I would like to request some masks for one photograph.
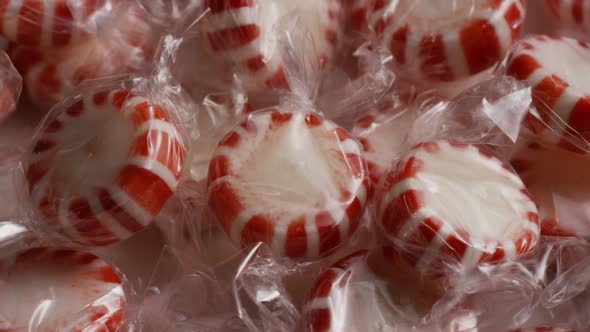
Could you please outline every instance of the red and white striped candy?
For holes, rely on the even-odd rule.
[[[452,81],[476,74],[489,68],[500,62],[509,48],[520,34],[525,13],[525,0],[465,0],[443,1],[417,0],[383,1],[376,1],[372,13],[369,17],[369,24],[377,35],[380,43],[394,55],[396,63],[402,71],[415,81],[431,82]]]
[[[338,20],[340,5],[337,0],[237,0],[207,0],[206,4],[210,7],[210,14],[203,24],[207,37],[209,48],[215,55],[227,59],[230,65],[237,64],[242,67],[246,75],[245,83],[249,87],[261,89],[267,87],[287,88],[288,86],[281,57],[277,50],[279,33],[275,30],[286,15],[297,15],[300,20],[299,24],[309,30],[312,38],[304,46],[310,59],[317,58],[322,64],[331,59],[337,42],[339,33]]]
[[[16,67],[23,76],[25,87],[31,100],[41,106],[51,106],[65,97],[80,83],[86,80],[112,76],[135,72],[141,69],[150,55],[150,28],[145,19],[129,8],[123,8],[128,11],[124,21],[111,22],[114,26],[106,34],[99,36],[93,36],[73,45],[64,47],[42,48],[27,46],[16,46],[11,52],[11,57],[14,61]]]
[[[521,41],[519,46],[509,57],[506,73],[529,84],[533,88],[534,103],[541,116],[540,120],[531,115],[527,120],[528,128],[537,134],[548,132],[549,125],[554,114],[558,116],[560,124],[563,128],[559,134],[546,137],[554,142],[570,146],[563,138],[574,131],[580,134],[586,139],[590,141],[590,84],[587,79],[590,72],[590,45],[570,38],[542,36],[531,36]],[[563,126],[562,122],[570,127]]]
[[[25,169],[31,200],[39,215],[47,226],[73,242],[88,245],[105,245],[125,239],[146,226],[152,221],[175,191],[184,165],[185,147],[179,130],[166,109],[126,90],[105,90],[84,96],[67,105],[63,111],[47,119],[35,138],[31,155]]]
[[[118,331],[122,324],[123,312],[125,301],[120,279],[109,265],[101,259],[89,253],[70,250],[40,248],[27,251],[19,255],[3,259],[0,263],[0,330],[13,332],[22,331],[53,332],[102,331]]]
[[[0,35],[13,42],[21,45],[40,46],[44,47],[51,46],[62,46],[75,44],[81,41],[85,36],[83,25],[95,15],[108,8],[111,1],[103,1],[41,0],[0,0]]]
[[[353,320],[347,317],[348,313],[346,309],[348,301],[353,300],[347,298],[347,282],[351,277],[353,268],[358,269],[359,265],[366,264],[368,254],[367,251],[359,251],[339,261],[329,268],[325,270],[318,276],[304,305],[303,318],[304,316],[305,331],[314,332],[332,332],[357,331],[357,326],[367,322]],[[364,330],[369,330],[369,326],[363,326]],[[349,326],[354,323],[356,326]]]
[[[402,153],[401,149],[411,126],[411,121],[414,119],[409,108],[404,109],[404,107],[399,108],[385,107],[385,108],[373,111],[359,118],[355,123],[353,129],[353,133],[362,145],[365,153],[365,158],[367,161],[369,172],[373,185],[377,184],[391,166],[396,156],[398,156]]]
[[[586,32],[590,32],[590,1],[586,0],[545,0],[545,3],[550,10],[549,11],[560,23],[564,28],[571,28]]]
[[[553,236],[575,236],[585,238],[590,238],[590,191],[590,178],[587,173],[590,168],[590,157],[574,153],[558,147],[531,143],[518,151],[512,159],[512,164],[534,197],[539,209],[539,215],[541,223],[541,234]],[[574,202],[574,210],[570,211],[573,206],[560,206],[560,199]],[[566,211],[571,214],[566,216],[562,215]],[[563,211],[556,211],[556,205]]]
[[[303,330],[311,332],[336,332],[393,331],[445,331],[449,332],[466,331],[460,321],[461,317],[452,312],[445,320],[424,324],[423,318],[432,311],[432,307],[440,298],[440,294],[403,267],[403,261],[396,258],[362,250],[342,259],[321,273],[316,280],[303,305]]]
[[[210,163],[208,183],[209,193],[209,205],[223,228],[233,241],[244,246],[261,241],[268,244],[279,254],[295,258],[314,258],[324,254],[346,241],[357,228],[366,203],[369,181],[361,145],[347,132],[330,121],[314,113],[270,111],[251,114],[248,119],[229,133],[219,144]]]
[[[524,328],[512,330],[512,332],[576,332],[575,330],[566,328],[557,328],[545,326],[544,327],[526,328]]]
[[[510,260],[532,249],[539,236],[539,229],[537,209],[522,181],[509,167],[493,156],[475,146],[451,141],[435,141],[418,145],[406,155],[391,169],[378,196],[378,220],[384,231],[386,238],[405,250],[410,261],[420,271],[438,270],[439,264],[446,261],[459,263],[468,269],[484,262],[496,262],[506,259]]]

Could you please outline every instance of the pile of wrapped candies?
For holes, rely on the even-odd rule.
[[[256,331],[363,332],[590,332],[590,0],[0,0],[0,287],[0,332]]]

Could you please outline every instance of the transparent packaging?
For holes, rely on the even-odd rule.
[[[0,121],[4,121],[11,113],[15,111],[22,87],[22,79],[20,75],[14,67],[8,56],[4,51],[0,51]]]
[[[23,75],[31,102],[55,104],[47,114],[21,100],[0,131],[0,331],[218,332],[272,331],[577,332],[589,330],[589,277],[588,138],[585,76],[590,59],[585,41],[528,34],[536,24],[551,30],[536,14],[545,2],[507,0],[401,1],[328,0],[295,2],[284,0],[139,1],[96,1],[96,15],[62,21],[72,33],[73,45],[30,44],[15,39],[12,51],[16,65],[34,68],[46,54],[62,77]],[[60,9],[65,2],[39,1],[47,8]],[[93,2],[70,2],[70,11]],[[24,1],[25,14],[35,1]]]
[[[95,24],[99,26],[109,26],[109,29],[94,29],[75,38],[75,42],[53,45],[42,45],[23,42],[15,40],[10,54],[23,78],[28,97],[45,112],[71,92],[78,85],[86,80],[109,77],[127,73],[140,72],[151,65],[153,53],[158,37],[158,33],[148,20],[147,15],[139,6],[132,2],[116,2],[104,1],[103,13],[96,20]],[[84,12],[85,2],[72,3],[71,11]],[[59,0],[57,6],[67,3]]]
[[[506,52],[516,40],[521,32],[526,12],[525,1],[517,0],[495,1],[482,0],[408,1],[377,1],[370,7],[366,25],[369,32],[369,40],[373,43],[375,48],[390,55],[393,70],[401,76],[427,89],[446,83],[451,82],[462,82],[495,66],[503,59]]]
[[[191,53],[194,76],[201,71],[209,72],[217,81],[226,84],[236,84],[249,93],[259,93],[274,89],[289,89],[288,74],[285,67],[287,59],[281,54],[281,48],[289,42],[283,39],[296,26],[304,27],[305,36],[295,36],[292,40],[297,42],[298,51],[305,54],[311,61],[318,62],[321,68],[326,67],[334,57],[341,36],[340,17],[340,5],[338,1],[288,1],[266,0],[246,1],[212,0],[203,2],[204,14],[203,20],[191,30],[193,34],[191,38],[196,47]],[[195,63],[194,59],[203,57],[209,61],[203,64]]]
[[[97,30],[101,19],[112,12],[115,1],[92,1],[58,0],[47,1],[43,0],[28,1],[24,3],[4,0],[0,4],[3,9],[0,19],[0,23],[3,27],[1,35],[11,42],[24,45],[46,47],[73,45]]]

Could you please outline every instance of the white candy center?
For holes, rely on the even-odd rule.
[[[277,202],[283,202],[282,209],[286,206],[297,209],[304,208],[323,208],[330,200],[339,199],[339,186],[334,177],[335,173],[330,161],[333,156],[334,151],[330,151],[326,145],[323,128],[310,129],[301,121],[293,119],[275,130],[270,130],[258,145],[248,161],[244,163],[240,172],[244,183],[255,196],[263,197],[269,200],[269,208],[274,209]],[[336,139],[334,135],[331,143],[336,145]],[[293,118],[304,116],[297,114]],[[346,167],[343,163],[339,163],[342,167]]]
[[[463,229],[470,235],[470,241],[477,244],[481,241],[498,241],[514,239],[523,229],[523,220],[527,207],[520,192],[522,186],[515,182],[516,177],[510,177],[507,172],[496,159],[490,159],[483,157],[473,146],[466,150],[444,147],[438,152],[433,154],[422,151],[418,152],[417,157],[424,161],[424,169],[417,174],[417,179],[425,194],[424,205],[450,227],[456,230]]]
[[[54,165],[56,180],[70,191],[83,193],[88,189],[93,190],[98,187],[113,183],[122,167],[126,164],[133,136],[133,129],[130,121],[120,112],[105,110],[94,111],[86,110],[76,118],[70,118],[58,134],[60,145]]]

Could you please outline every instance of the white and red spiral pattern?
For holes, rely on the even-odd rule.
[[[235,243],[245,246],[261,241],[268,244],[279,254],[294,258],[315,258],[325,254],[346,241],[359,226],[366,202],[370,184],[365,161],[362,156],[362,147],[350,134],[330,121],[313,113],[272,111],[254,113],[244,122],[229,133],[219,144],[210,163],[208,182],[209,194],[209,205],[224,230]],[[270,193],[281,188],[273,189],[271,184],[266,188],[247,190],[243,186],[250,183],[243,178],[245,171],[241,165],[257,153],[262,141],[271,143],[287,140],[289,145],[296,146],[304,150],[312,150],[315,146],[300,147],[301,143],[289,136],[277,137],[276,132],[291,125],[303,134],[309,134],[322,149],[321,161],[328,165],[330,174],[336,183],[330,183],[331,188],[320,188],[323,201],[299,203],[297,209],[287,206],[279,193],[274,200]],[[313,179],[314,174],[306,173],[305,177]],[[307,172],[315,173],[320,171],[310,168]],[[278,175],[285,170],[273,169]],[[265,204],[270,206],[274,214],[269,211]],[[275,149],[280,149],[279,142]]]
[[[45,48],[23,45],[15,45],[10,53],[16,67],[22,75],[27,94],[37,105],[48,108],[64,98],[79,84],[87,80],[125,74],[139,71],[146,63],[152,53],[151,36],[151,29],[145,18],[132,8],[122,8],[128,11],[124,21],[120,19],[110,23],[116,26],[106,34],[98,36],[91,36],[75,44],[62,47]]]
[[[343,291],[346,286],[346,281],[350,276],[350,271],[351,267],[366,260],[368,255],[368,251],[362,250],[342,259],[329,268],[323,271],[316,280],[305,302],[303,311],[304,331],[311,332],[338,332],[343,331],[334,327],[334,322],[339,321],[346,320],[346,317],[335,317],[334,306],[342,305],[339,303],[331,303],[331,296],[333,292]]]
[[[338,42],[339,34],[338,20],[341,6],[337,0],[317,0],[298,2],[292,2],[288,0],[206,0],[206,4],[211,11],[203,26],[207,35],[207,41],[212,52],[228,60],[230,66],[237,64],[247,73],[248,84],[252,84],[272,88],[288,88],[289,84],[286,76],[281,57],[277,52],[276,37],[277,31],[272,31],[281,16],[290,13],[300,13],[302,19],[312,18],[317,19],[306,26],[313,36],[313,45],[307,45],[315,54],[309,54],[310,58],[316,57],[322,66],[332,58],[334,50]],[[269,22],[269,17],[261,17],[263,9],[277,9],[277,12],[266,13],[279,16]]]
[[[82,1],[60,0],[0,0],[0,35],[17,44],[22,45],[47,47],[52,46],[63,46],[78,43],[86,37],[83,27],[84,22],[107,6],[112,1],[106,0],[86,0]]]
[[[580,147],[571,143],[572,135],[581,135],[585,140],[590,140],[590,89],[579,83],[586,78],[582,75],[577,79],[579,72],[588,66],[585,61],[573,62],[569,55],[574,54],[590,60],[590,44],[564,37],[539,35],[526,38],[519,42],[519,46],[509,57],[506,73],[532,86],[533,102],[541,119],[529,114],[524,124],[535,134],[544,134],[544,138],[552,142],[574,151],[579,151]],[[560,58],[556,60],[554,54],[559,54]],[[556,129],[557,133],[552,133],[550,129]],[[555,121],[555,114],[559,119]],[[557,124],[561,128],[556,128]]]
[[[435,141],[420,144],[399,160],[387,175],[384,183],[377,194],[378,206],[378,222],[385,234],[385,238],[401,248],[401,255],[419,271],[427,273],[431,272],[440,273],[441,263],[451,260],[470,268],[479,263],[494,263],[500,261],[513,259],[533,248],[539,238],[539,226],[537,209],[522,181],[508,166],[487,152],[477,147],[459,142],[447,141]],[[517,232],[503,238],[482,238],[482,234],[472,234],[454,221],[447,218],[462,218],[454,216],[439,216],[440,211],[430,206],[439,195],[454,195],[451,191],[445,192],[442,183],[431,183],[427,180],[422,179],[426,163],[425,157],[432,156],[431,164],[436,162],[437,155],[451,150],[461,154],[465,159],[474,158],[478,161],[478,167],[485,168],[505,179],[509,184],[504,185],[502,191],[494,195],[502,195],[511,202],[514,210],[512,223],[518,224]],[[470,188],[457,188],[453,189],[469,192]],[[489,219],[486,227],[495,227]],[[483,200],[477,204],[486,204]]]
[[[455,5],[465,7],[461,13],[453,14],[453,17],[436,17],[424,16],[411,6],[412,0],[402,0],[402,4],[389,0],[379,0],[374,2],[369,19],[369,25],[383,47],[389,50],[395,58],[395,62],[402,71],[412,75],[411,79],[426,82],[448,82],[474,75],[493,66],[502,60],[506,52],[516,40],[521,32],[526,8],[524,0],[500,0],[458,1]],[[439,23],[438,20],[443,21],[447,20],[452,22],[437,28],[430,29],[424,25]],[[399,8],[409,8],[410,12],[402,13]]]
[[[157,216],[164,205],[174,195],[184,164],[186,149],[178,127],[164,108],[126,90],[106,90],[87,95],[69,105],[54,118],[47,121],[35,139],[30,157],[25,167],[25,173],[32,202],[42,220],[52,229],[73,242],[86,245],[105,245],[126,239],[144,228]],[[68,141],[68,132],[77,132],[82,141],[103,135],[101,131],[109,128],[91,128],[95,132],[81,133],[78,127],[85,116],[92,116],[92,112],[120,114],[132,132],[131,142],[116,142],[129,148],[123,163],[115,166],[117,176],[96,186],[84,187],[86,184],[68,184],[58,177],[56,162],[66,150],[62,150],[76,142]],[[83,162],[96,163],[87,167],[101,167],[100,162],[109,162],[111,150],[107,150],[103,160],[89,159]],[[66,165],[65,167],[77,168],[84,165]]]

